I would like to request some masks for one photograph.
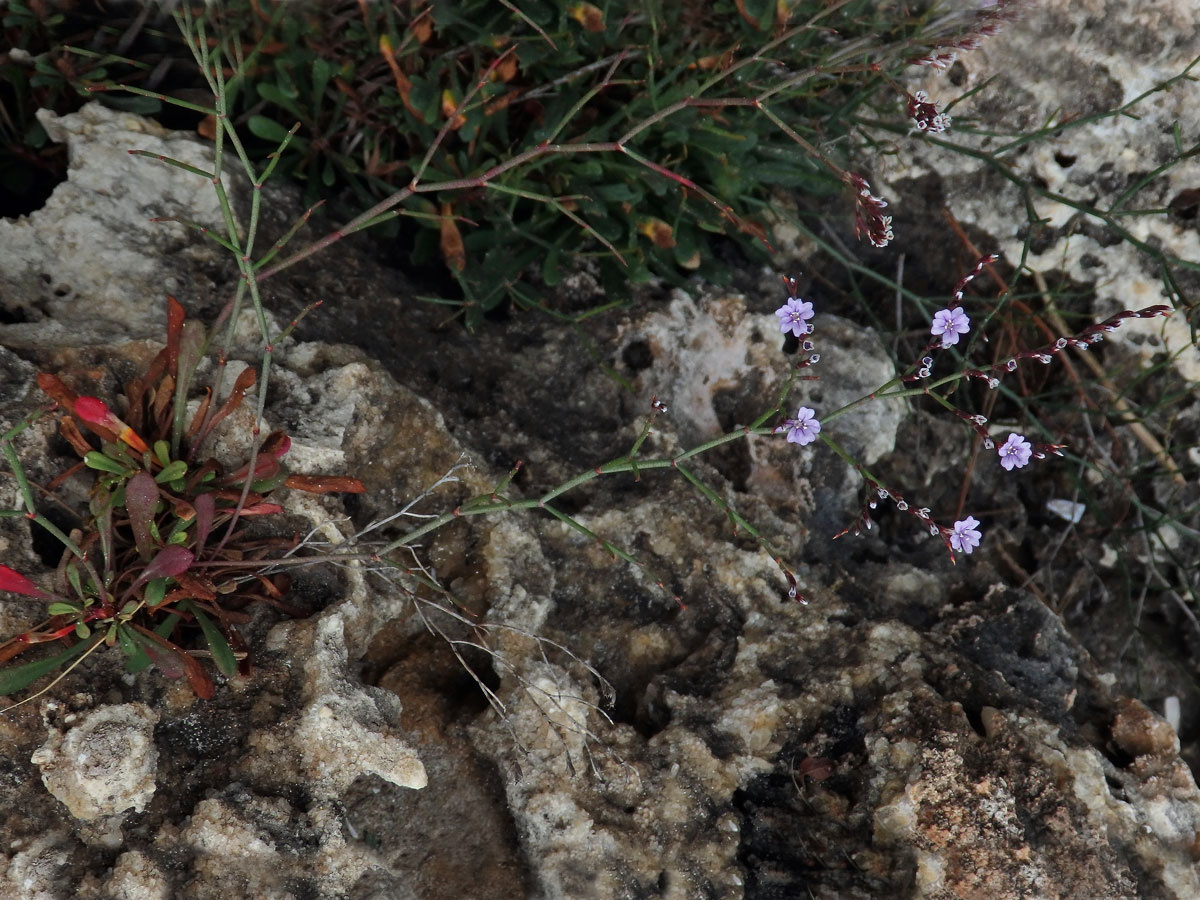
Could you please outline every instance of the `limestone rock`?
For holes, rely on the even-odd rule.
[[[1200,53],[1200,30],[1192,3],[1174,0],[1147,7],[1122,0],[1054,1],[1024,5],[1023,19],[960,60],[945,78],[916,68],[912,90],[922,89],[944,104],[988,81],[988,87],[953,109],[956,122],[976,118],[986,125],[976,133],[953,128],[945,137],[975,153],[993,154],[1021,180],[1039,185],[1028,200],[1020,187],[982,159],[922,141],[905,142],[903,153],[883,163],[882,174],[902,195],[918,195],[893,204],[899,233],[918,226],[920,196],[940,195],[958,221],[991,236],[982,252],[997,251],[1037,272],[1066,277],[1095,291],[1094,322],[1120,311],[1170,302],[1158,263],[1130,242],[1113,242],[1100,226],[1102,220],[1081,211],[1079,205],[1116,214],[1115,221],[1137,242],[1185,262],[1200,258],[1200,233],[1194,225],[1194,188],[1200,178],[1200,161],[1191,155],[1151,179],[1145,175],[1179,154],[1173,128],[1191,121],[1200,98],[1200,85],[1182,74]],[[1200,380],[1200,362],[1184,315],[1133,322],[1106,337],[1147,358],[1166,350],[1181,376],[1191,384]],[[1009,137],[1047,123],[1059,125],[1037,141],[1006,147]],[[1185,296],[1195,291],[1195,275],[1178,266]],[[1169,215],[1121,215],[1144,209],[1171,210]],[[906,215],[903,203],[911,199],[914,210]]]
[[[394,695],[347,680],[347,644],[342,613],[330,612],[314,624],[279,625],[271,639],[288,647],[304,665],[304,678],[298,710],[282,722],[250,737],[257,752],[240,767],[246,772],[257,772],[260,778],[278,777],[277,770],[283,760],[288,760],[288,768],[304,779],[314,797],[336,800],[356,778],[370,774],[403,788],[424,788],[427,776],[415,750],[400,737],[400,704]],[[359,596],[367,602],[365,591]]]
[[[0,803],[0,830],[5,835],[4,886],[24,897],[185,897],[227,897],[245,884],[261,885],[259,896],[343,896],[382,861],[359,842],[347,844],[337,801],[353,781],[370,778],[412,789],[425,784],[425,771],[406,734],[397,696],[362,684],[357,669],[374,633],[409,608],[411,598],[384,575],[370,581],[349,567],[345,576],[298,573],[293,593],[318,614],[307,620],[283,622],[275,639],[266,634],[276,620],[260,611],[243,627],[259,649],[255,679],[221,684],[221,703],[208,707],[154,671],[124,680],[118,655],[101,648],[62,681],[66,700],[34,701],[0,719],[4,756],[28,769]],[[125,170],[130,142],[200,166],[211,165],[211,152],[192,137],[164,132],[146,121],[90,106],[50,131],[72,143],[72,173],[45,208],[20,221],[1,223],[5,316],[0,328],[0,417],[5,429],[46,401],[33,383],[36,371],[51,371],[99,396],[112,396],[117,379],[144,365],[161,346],[164,289],[191,264],[221,275],[197,236],[177,225],[149,225],[145,215],[176,212],[204,222],[217,215],[210,186],[179,169],[157,166]],[[292,343],[279,345],[264,426],[284,426],[294,438],[288,463],[303,474],[365,472],[367,482],[412,501],[460,462],[463,454],[434,411],[349,347]],[[350,529],[336,498],[292,493],[289,526],[331,545],[346,542]],[[45,484],[71,463],[55,445],[54,418],[45,416],[20,435],[15,443],[32,481]],[[44,563],[31,550],[25,520],[4,518],[0,527],[5,562],[35,574]],[[233,459],[247,447],[254,418],[236,414],[225,420],[215,454]],[[38,604],[5,603],[10,635],[36,621]],[[256,333],[248,327],[232,349],[231,370],[255,360]],[[209,283],[174,284],[190,314],[208,301]],[[73,286],[61,302],[41,297],[46,271]],[[427,452],[409,460],[396,435],[424,434]],[[123,851],[112,873],[98,875],[94,854]],[[72,250],[87,234],[103,245],[102,260]],[[306,795],[303,828],[293,827],[299,808],[278,795]],[[54,723],[50,735],[37,728],[39,705]],[[136,183],[138,189],[112,194],[111,183]],[[465,471],[443,491],[476,477]],[[248,845],[263,848],[252,861],[243,852]],[[4,507],[17,507],[16,494],[5,493]],[[249,840],[264,829],[279,839]],[[185,862],[162,866],[163,854]]]
[[[70,724],[65,734],[52,729],[45,743],[34,753],[31,761],[38,766],[47,789],[78,819],[88,820],[122,813],[130,809],[141,813],[154,794],[158,754],[152,730],[160,717],[142,702],[100,707],[88,713],[79,722]]]
[[[0,873],[3,878],[0,884],[6,888],[9,896],[25,898],[29,900],[65,900],[72,894],[64,876],[70,871],[70,846],[66,832],[58,830],[22,840],[18,839],[6,851],[5,867]]]
[[[224,222],[210,183],[153,159],[130,155],[134,148],[177,159],[204,170],[212,166],[212,152],[186,134],[170,132],[140,116],[114,111],[94,102],[77,112],[60,118],[46,111],[38,115],[51,139],[68,144],[70,161],[68,181],[58,186],[44,208],[32,215],[0,222],[3,265],[0,269],[0,300],[12,324],[6,328],[5,342],[11,345],[31,340],[43,346],[56,342],[76,346],[137,337],[160,337],[163,326],[164,293],[201,288],[212,280],[201,270],[221,268],[215,246],[196,241],[192,232],[181,222],[151,222],[151,218],[172,216],[218,227]]]
[[[483,521],[462,519],[426,541],[411,565],[428,566],[454,594],[449,603],[414,588],[403,572],[362,565],[297,570],[293,593],[314,615],[284,622],[260,612],[250,625],[255,673],[223,684],[207,704],[150,672],[127,680],[99,653],[54,691],[54,704],[79,721],[136,704],[158,717],[142,734],[158,752],[153,794],[138,795],[117,831],[79,821],[45,790],[29,760],[45,736],[33,703],[0,720],[0,738],[11,769],[0,804],[4,889],[35,898],[183,897],[538,898],[986,897],[1195,898],[1200,797],[1168,725],[1126,700],[1040,601],[1007,587],[984,560],[952,569],[937,546],[901,562],[885,544],[827,543],[854,504],[841,466],[763,439],[695,463],[697,478],[752,517],[796,568],[810,606],[789,603],[776,562],[673,472],[596,479],[560,501],[582,527],[629,550],[641,565],[617,561],[588,534],[532,509]],[[363,477],[370,492],[343,507],[332,498],[291,498],[296,531],[341,546],[370,521],[406,511],[382,529],[389,534],[490,491],[518,458],[527,460],[510,490],[533,496],[628,449],[656,392],[676,411],[661,422],[646,452],[671,453],[760,413],[785,364],[768,306],[718,292],[635,305],[616,323],[596,323],[588,349],[635,388],[627,392],[584,358],[574,330],[528,317],[471,337],[411,303],[377,264],[341,246],[342,257],[267,284],[279,322],[317,298],[330,301],[319,339],[303,332],[280,349],[265,416],[294,435],[296,461]],[[9,424],[39,401],[27,380],[47,365],[92,373],[102,385],[156,348],[164,269],[194,258],[213,282],[225,271],[177,229],[165,249],[140,231],[54,221],[104,207],[104,191],[75,173],[61,200],[19,227],[59,242],[98,231],[123,255],[149,299],[113,296],[111,273],[71,284],[108,304],[86,330],[74,305],[47,300],[36,283],[48,264],[5,240],[6,309],[21,311],[0,335],[20,356],[4,356],[0,417]],[[861,358],[867,387],[888,375],[872,336],[833,319],[817,323],[823,363],[840,382]],[[88,135],[144,134],[204,166],[204,148],[145,125],[91,126],[86,113],[66,130],[82,160]],[[838,421],[868,459],[889,452],[903,411],[897,406],[872,419]],[[57,474],[50,423],[37,423],[21,440],[41,483]],[[209,187],[168,168],[173,203],[184,206]],[[28,545],[23,521],[0,519],[0,548]],[[821,384],[810,400],[826,409],[845,401]]]

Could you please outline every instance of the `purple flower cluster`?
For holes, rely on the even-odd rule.
[[[775,311],[782,333],[790,332],[798,338],[813,333],[813,325],[808,321],[814,317],[813,303],[791,295],[784,304]],[[775,433],[786,432],[788,442],[805,446],[815,441],[821,429],[820,423],[815,417],[815,410],[801,405],[794,418],[789,418],[774,429]],[[800,365],[806,365],[819,361],[819,355],[813,354]],[[803,347],[807,352],[813,349],[812,341],[803,341]],[[789,286],[794,293],[797,287],[794,279],[789,279]]]
[[[951,554],[970,554],[982,543],[979,519],[969,515],[947,528],[933,521],[928,508],[913,509],[900,495],[867,478],[870,493],[854,523],[835,537],[852,532],[856,535],[872,527],[872,512],[880,501],[892,499],[897,510],[919,518],[932,535],[941,537]],[[1159,305],[1135,311],[1125,310],[1068,338],[1060,338],[1056,342],[1038,350],[1020,352],[1006,361],[993,364],[988,371],[970,368],[963,370],[962,376],[985,379],[992,388],[998,385],[1000,377],[1015,370],[1020,359],[1034,358],[1046,363],[1052,362],[1052,355],[1073,347],[1084,349],[1121,325],[1125,319],[1141,319],[1171,315],[1171,307]],[[988,450],[996,449],[1003,469],[1011,472],[1051,453],[1061,456],[1065,445],[1032,442],[1018,432],[1011,432],[999,448],[987,429],[988,421],[985,416],[955,409],[956,414],[975,430]],[[961,306],[966,285],[997,258],[990,255],[980,259],[972,271],[962,278],[956,286],[951,304],[934,315],[930,330],[944,348],[957,344],[961,336],[970,333],[971,321]],[[789,279],[788,286],[791,295],[775,312],[781,332],[802,338],[801,345],[808,356],[794,364],[798,370],[819,361],[807,336],[813,333],[814,306],[811,302],[801,299],[795,279]],[[817,441],[823,429],[814,409],[801,405],[795,414],[773,429],[775,434],[784,433],[788,442],[806,446]],[[934,361],[928,354],[921,359],[918,374],[901,376],[903,382],[928,377]],[[869,201],[879,200],[869,195],[866,183],[854,175],[856,187],[860,181]]]
[[[930,331],[936,337],[941,337],[941,347],[945,348],[957,344],[960,336],[968,333],[970,329],[970,319],[959,306],[963,301],[965,286],[981,274],[985,267],[996,261],[998,257],[992,253],[979,259],[973,269],[959,280],[954,289],[951,303],[949,307],[938,311],[933,318]],[[923,359],[922,377],[928,377],[928,370],[932,363]],[[920,97],[924,92],[920,92],[915,96]]]

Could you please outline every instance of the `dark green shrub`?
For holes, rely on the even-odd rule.
[[[207,27],[235,45],[225,51],[245,61],[245,77],[230,94],[230,113],[272,150],[295,121],[302,127],[280,161],[280,168],[305,182],[310,202],[345,186],[358,210],[419,179],[422,184],[403,209],[413,227],[390,226],[398,257],[416,264],[445,264],[461,286],[471,323],[505,299],[537,302],[523,281],[531,270],[552,286],[579,255],[596,258],[610,300],[654,273],[678,278],[689,270],[720,278],[710,245],[712,236],[731,238],[750,256],[767,252],[767,214],[777,188],[794,191],[816,203],[836,195],[847,218],[855,210],[844,167],[855,149],[848,116],[874,95],[886,68],[899,68],[920,44],[910,37],[922,23],[868,2],[777,2],[585,3],[542,0],[363,4],[345,1],[326,4],[228,3]]]

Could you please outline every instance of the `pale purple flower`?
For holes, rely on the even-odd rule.
[[[958,343],[959,336],[968,332],[970,328],[970,319],[961,308],[957,307],[953,309],[943,309],[936,313],[932,321],[931,334],[942,337],[942,347],[948,347]]]
[[[815,418],[815,411],[807,407],[802,406],[798,410],[795,418],[786,419],[784,423],[775,429],[776,433],[783,431],[787,431],[787,441],[803,446],[813,442],[817,439],[817,435],[821,430],[820,422]]]
[[[998,450],[1002,465],[1004,469],[1010,471],[1015,468],[1023,467],[1029,463],[1032,453],[1032,446],[1022,435],[1015,433],[1010,433],[1009,438]]]
[[[963,520],[956,521],[949,537],[951,547],[956,551],[969,555],[975,547],[980,545],[982,534],[976,529],[980,522],[973,517],[969,516]]]
[[[795,337],[800,337],[811,332],[813,327],[806,321],[814,316],[814,311],[812,303],[796,297],[789,297],[786,303],[774,312],[779,317],[781,331],[786,334],[790,330]]]

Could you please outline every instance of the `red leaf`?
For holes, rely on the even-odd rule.
[[[239,515],[241,516],[264,515],[275,514],[283,511],[283,507],[276,503],[268,502],[264,502],[248,506],[242,509]]]
[[[247,480],[257,482],[271,478],[278,474],[281,468],[279,461],[273,457],[260,452],[254,460],[254,471],[251,473],[249,464],[244,465],[235,472],[221,479],[223,484],[236,485],[240,484]]]
[[[42,600],[52,600],[51,596],[42,591],[29,579],[7,566],[0,564],[0,590],[32,597]]]
[[[196,529],[194,537],[195,552],[199,553],[203,551],[212,527],[215,514],[215,499],[211,493],[204,493],[195,498],[194,505],[196,512]]]
[[[137,641],[151,658],[155,666],[167,677],[174,678],[185,676],[193,692],[202,700],[212,699],[215,694],[215,687],[211,678],[197,660],[176,644],[141,626],[134,625]]]
[[[256,382],[256,371],[252,368],[247,367],[240,372],[236,379],[229,396],[221,407],[206,425],[201,440],[209,434],[216,425],[239,407],[243,401],[246,393]]]
[[[97,398],[83,395],[75,400],[73,408],[76,415],[104,437],[106,432],[111,432],[119,439],[140,452],[147,452],[148,448],[142,439],[123,421],[113,413],[105,403]]]
[[[84,437],[74,419],[69,416],[64,416],[60,421],[60,433],[82,458],[94,449]]]
[[[205,579],[181,571],[174,576],[178,584],[187,594],[190,598],[212,601],[217,600],[217,595],[210,582]]]
[[[77,395],[72,391],[56,376],[46,373],[42,373],[37,376],[37,382],[41,390],[65,409],[72,410]]]
[[[167,314],[167,340],[166,344],[167,364],[167,373],[173,377],[177,377],[179,352],[185,312],[181,304],[172,296],[168,295]]]
[[[443,203],[441,209],[441,248],[443,257],[448,268],[458,272],[464,271],[467,264],[467,259],[464,242],[452,212],[452,206],[448,203]],[[453,112],[453,104],[447,116]],[[460,116],[454,120],[462,119],[465,123],[464,118]],[[445,108],[446,102],[444,97],[443,105]]]
[[[172,577],[187,571],[194,560],[194,553],[180,546],[172,545],[162,549],[146,567],[137,581],[143,581],[161,577]]]
[[[89,396],[81,396],[76,399],[73,408],[74,412],[84,421],[90,424],[98,424],[111,429],[117,424],[116,418],[106,404],[97,398]]]
[[[138,552],[143,560],[149,560],[152,548],[150,527],[154,517],[155,507],[159,498],[159,489],[152,476],[144,471],[140,471],[129,480],[125,487],[125,504]]]
[[[317,476],[289,475],[283,484],[289,488],[314,493],[340,492],[353,493],[364,493],[366,489],[362,482],[356,478],[337,476]]]
[[[215,695],[215,686],[210,676],[196,659],[185,653],[181,656],[185,669],[185,675],[190,687],[197,697],[203,700],[211,700]]]
[[[291,441],[287,434],[282,431],[274,431],[265,439],[260,450],[260,454],[273,456],[277,460],[282,458],[290,449]]]

